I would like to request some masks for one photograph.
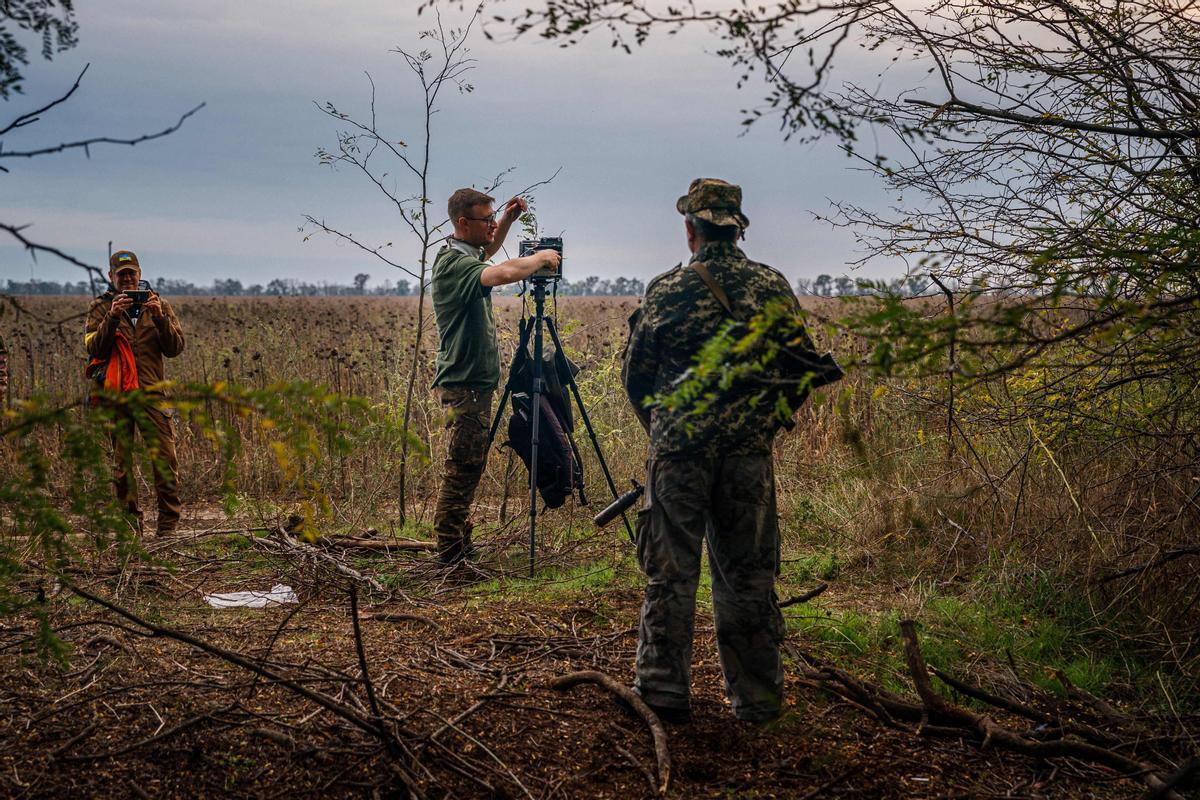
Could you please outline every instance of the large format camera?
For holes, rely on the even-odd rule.
[[[534,240],[521,240],[519,250],[519,257],[525,257],[540,251],[549,249],[557,252],[561,259],[563,255],[563,241],[561,237],[544,237]],[[551,279],[556,280],[562,277],[563,262],[560,260],[558,271],[548,268],[540,269],[530,277],[534,279]]]

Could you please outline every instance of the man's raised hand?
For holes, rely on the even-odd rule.
[[[143,306],[151,315],[155,319],[162,319],[163,313],[160,296],[153,292]]]
[[[528,202],[522,197],[516,196],[507,201],[504,208],[502,218],[503,223],[510,225],[518,219],[520,215],[528,210]]]
[[[113,300],[108,315],[110,319],[119,319],[120,315],[126,311],[131,307],[133,302],[131,297],[123,293],[118,293]]]
[[[557,272],[561,261],[561,256],[556,250],[550,249],[545,249],[537,252],[534,257],[542,259],[543,264],[543,268],[550,268]]]

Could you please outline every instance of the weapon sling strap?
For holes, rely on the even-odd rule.
[[[696,271],[712,294],[731,317],[740,322],[744,321],[743,316],[734,310],[726,294],[703,262],[696,261],[690,263],[690,267]]]

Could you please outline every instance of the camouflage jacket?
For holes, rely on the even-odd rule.
[[[669,392],[677,379],[691,366],[697,353],[730,317],[693,268],[681,265],[653,280],[647,287],[645,302],[629,320],[630,330],[622,371],[623,384],[642,424],[649,431],[653,457],[701,455],[740,455],[770,451],[776,428],[772,407],[740,403],[685,417],[684,412],[646,407],[645,402],[654,395]],[[769,301],[783,297],[798,305],[787,279],[771,267],[751,261],[733,242],[706,243],[691,259],[703,262],[725,292],[732,306],[746,317],[752,316]]]

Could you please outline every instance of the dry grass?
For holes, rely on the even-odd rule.
[[[941,390],[937,382],[881,382],[858,370],[801,411],[795,428],[777,442],[777,476],[786,549],[794,560],[826,559],[824,571],[906,588],[902,595],[915,610],[950,587],[970,585],[985,593],[1002,586],[1014,588],[1045,609],[1074,607],[1097,628],[1119,619],[1130,624],[1121,631],[1193,672],[1200,650],[1193,623],[1199,616],[1194,566],[1185,558],[1160,571],[1090,591],[1095,578],[1179,542],[1196,515],[1174,514],[1169,498],[1177,487],[1158,486],[1150,497],[1139,496],[1146,484],[1123,480],[1138,463],[1139,451],[1096,443],[1055,450],[1032,441],[1025,427],[994,423],[967,404],[959,411],[964,434],[948,449]],[[229,381],[264,386],[277,379],[304,379],[364,397],[399,415],[415,333],[415,298],[180,298],[173,301],[188,337],[186,353],[168,364],[168,376],[179,381]],[[581,366],[579,386],[614,478],[622,488],[644,472],[646,440],[619,387],[620,353],[636,298],[562,298],[555,310],[568,355]],[[11,397],[42,391],[65,400],[84,392],[82,319],[55,326],[10,311],[0,318],[0,330],[12,353]],[[330,465],[321,477],[335,501],[330,525],[353,531],[392,523],[401,465],[398,451],[380,443]],[[409,519],[417,530],[429,522],[442,452],[440,407],[429,389],[435,334],[427,329],[412,416],[413,432],[429,446],[429,456],[409,461]],[[250,444],[240,457],[239,488],[251,512],[272,519],[287,511],[272,458],[253,447],[253,430],[245,426]],[[475,516],[520,542],[519,520],[526,512],[520,475],[512,474],[505,516],[500,510],[508,458],[492,454]],[[220,466],[210,444],[193,431],[181,430],[178,447],[185,503],[212,500]],[[569,553],[588,523],[592,509],[564,508],[546,517],[547,545]],[[520,299],[499,298],[497,307],[503,362],[508,363],[516,343]],[[78,298],[30,298],[24,303],[41,318],[62,319],[84,310]],[[585,434],[579,431],[590,497],[598,502],[608,495]],[[855,362],[857,343],[845,336],[831,345],[845,364]],[[807,298],[810,309],[830,316],[837,301]]]
[[[832,588],[813,602],[787,607],[789,711],[782,725],[768,731],[732,729],[721,695],[706,579],[701,583],[695,669],[696,723],[670,732],[679,796],[801,795],[825,783],[862,796],[1000,796],[1035,784],[1044,797],[1126,796],[1131,785],[1074,765],[1068,771],[951,742],[937,744],[877,725],[843,704],[834,704],[800,677],[794,653],[815,654],[906,693],[896,620],[918,618],[928,661],[997,690],[1056,689],[1047,666],[1063,670],[1075,684],[1163,723],[1176,736],[1197,722],[1195,584],[1187,584],[1186,563],[1095,589],[1089,581],[1172,536],[1162,504],[1137,498],[1138,482],[1120,481],[1139,456],[1135,448],[1031,447],[1027,432],[997,422],[966,402],[958,410],[966,438],[948,447],[938,382],[883,381],[857,371],[806,406],[776,446],[784,561],[777,585],[780,598],[801,594],[823,580]],[[478,777],[519,793],[508,769],[538,796],[638,796],[651,757],[645,735],[595,692],[563,696],[544,689],[548,677],[587,667],[627,680],[633,656],[641,579],[620,529],[594,530],[588,519],[607,494],[586,437],[580,430],[591,509],[569,504],[540,517],[537,577],[526,579],[524,470],[513,471],[506,513],[501,513],[507,458],[492,455],[475,512],[483,558],[465,586],[418,554],[353,553],[318,544],[387,588],[370,594],[371,611],[426,616],[433,626],[365,619],[364,635],[376,688],[408,725],[427,733],[467,712],[452,740],[459,753],[452,767],[430,757],[431,780],[450,796],[486,796]],[[53,624],[74,649],[70,668],[33,660],[36,620],[24,612],[0,633],[0,693],[11,708],[12,747],[0,746],[4,786],[28,794],[113,794],[134,784],[167,794],[364,794],[393,782],[379,747],[287,693],[176,644],[92,628],[107,621],[63,592],[44,605]],[[196,430],[179,431],[187,535],[150,544],[155,563],[121,570],[112,552],[84,552],[76,582],[207,640],[269,659],[362,710],[352,679],[357,669],[341,585],[327,567],[264,547],[253,536],[214,534],[215,529],[276,522],[291,510],[272,458],[255,447],[254,429],[247,424],[238,480],[244,511],[230,523],[215,506],[219,458]],[[190,341],[167,374],[179,381],[234,381],[263,387],[278,379],[306,379],[359,395],[399,416],[414,335],[415,301],[410,298],[181,299],[175,304]],[[558,302],[557,317],[603,452],[619,485],[643,472],[647,441],[619,387],[620,354],[634,298],[569,298]],[[345,532],[394,527],[401,458],[383,438],[321,468],[333,502],[322,529]],[[0,329],[13,354],[13,397],[41,391],[67,401],[84,391],[81,319],[57,327],[6,313]],[[409,536],[427,536],[443,446],[427,356],[421,365],[412,426],[431,454],[409,464]],[[278,580],[298,588],[306,606],[297,613],[212,611],[199,599],[202,592],[262,588]],[[512,358],[521,301],[497,302],[504,361]],[[82,310],[71,298],[34,298],[26,303],[39,316],[61,319]],[[844,363],[855,361],[857,343],[845,337],[831,344]],[[490,701],[498,675],[511,679],[514,696]],[[121,758],[72,761],[141,741]],[[719,738],[735,756],[712,760],[712,742]],[[0,480],[12,454],[0,448]]]

